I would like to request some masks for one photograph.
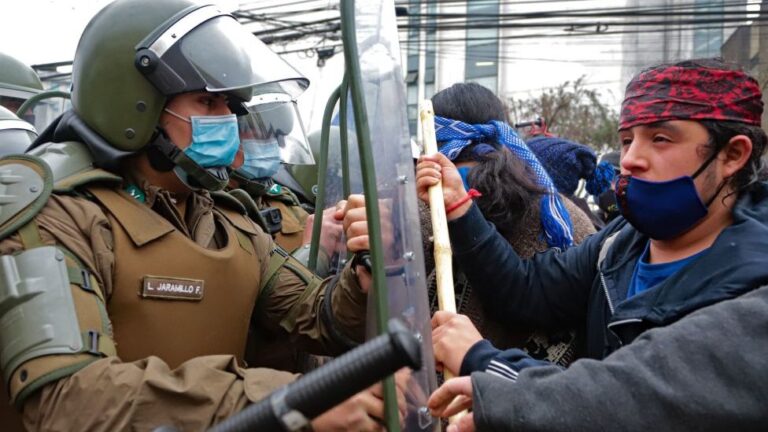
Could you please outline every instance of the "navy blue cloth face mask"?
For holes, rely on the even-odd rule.
[[[656,182],[644,180],[628,175],[620,175],[616,182],[615,191],[618,206],[622,215],[635,229],[653,239],[660,240],[665,240],[673,238],[691,229],[707,215],[709,207],[725,185],[725,179],[720,185],[713,196],[706,204],[701,200],[695,187],[694,180],[714,160],[718,153],[714,153],[692,176],[682,176],[668,181]]]
[[[466,191],[469,191],[470,189],[468,178],[468,175],[472,167],[464,166],[462,167],[457,167],[457,171],[458,170],[460,175]]]

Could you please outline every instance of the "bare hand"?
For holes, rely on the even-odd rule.
[[[343,226],[342,222],[334,217],[337,210],[334,206],[326,209],[322,213],[322,220],[320,244],[320,248],[329,256],[338,251],[339,246],[343,230]],[[303,234],[302,245],[310,244],[314,225],[314,219],[316,214],[312,214],[307,217]]]
[[[462,180],[457,168],[447,157],[440,153],[432,155],[425,155],[421,156],[416,167],[416,178],[417,194],[419,198],[429,205],[429,188],[442,180],[442,185],[445,207],[449,208],[461,199],[467,194]],[[463,215],[471,206],[471,202],[467,201],[464,205],[448,214],[448,220],[453,220]]]
[[[370,241],[364,195],[350,195],[348,200],[340,201],[336,206],[335,219],[343,222],[344,232],[347,239],[347,250],[352,253],[370,250]],[[380,199],[379,204],[380,225],[384,252],[393,251],[394,232],[392,222],[392,201],[388,199]],[[372,277],[361,265],[354,269],[363,291],[367,293],[372,283]]]
[[[336,207],[336,211],[334,217],[338,220],[343,221],[344,232],[347,239],[347,249],[351,252],[370,250],[370,243],[367,216],[365,206],[365,199],[364,195],[354,194],[349,196],[348,200],[339,202]],[[384,251],[391,250],[392,242],[394,238],[392,224],[391,200],[383,199],[379,199],[379,215]]]
[[[435,358],[437,363],[438,369],[442,368],[446,369],[455,376],[458,376],[464,358],[471,347],[483,338],[467,316],[444,311],[437,311],[431,320],[432,328],[432,338]]]
[[[439,388],[433,393],[428,401],[428,406],[433,416],[440,417],[449,417],[471,408],[472,406],[472,386],[471,377],[461,377],[448,380]],[[472,413],[467,413],[460,418],[448,427],[447,432],[475,432],[475,427]]]
[[[313,429],[318,432],[333,431],[384,431],[385,408],[382,385],[378,383],[373,386],[355,395],[346,401],[316,418],[312,423]],[[405,389],[411,372],[407,369],[400,369],[395,375],[398,408],[401,425],[405,417],[406,411]]]
[[[381,423],[375,420],[375,418],[383,418],[384,409],[383,402],[368,389],[355,395],[341,404],[326,412],[312,421],[312,427],[314,431],[321,432],[350,431],[383,431],[385,430]]]

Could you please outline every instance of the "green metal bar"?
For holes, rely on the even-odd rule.
[[[339,107],[340,123],[340,153],[342,164],[342,185],[343,197],[348,197],[351,193],[350,168],[349,153],[348,134],[349,130],[347,125],[348,121],[348,116],[349,82],[348,75],[345,73],[342,81]],[[347,260],[352,259],[352,254],[348,250],[347,255]]]
[[[318,175],[318,188],[315,200],[315,211],[308,263],[308,268],[314,272],[317,270],[317,261],[321,234],[324,205],[326,197],[326,182],[328,162],[329,148],[330,126],[335,105],[339,100],[341,90],[341,86],[336,88],[327,101],[323,116],[321,134],[321,145],[317,171]]]
[[[70,93],[62,91],[57,91],[53,90],[51,91],[45,91],[35,95],[26,100],[19,108],[16,113],[17,116],[22,117],[27,110],[41,101],[46,99],[53,98],[59,98],[70,99]]]
[[[351,194],[351,190],[349,170],[349,157],[348,138],[347,115],[347,105],[349,94],[349,83],[347,74],[345,73],[341,86],[339,109],[340,121],[340,150],[342,166],[342,185],[343,197],[347,197]]]
[[[369,126],[362,84],[362,75],[359,62],[359,54],[357,49],[354,0],[340,1],[342,38],[344,50],[346,73],[349,79],[362,172],[364,194],[366,198],[366,213],[369,233],[373,284],[373,293],[375,298],[378,333],[383,334],[386,330],[389,317],[388,298],[388,291],[385,280],[381,224],[378,203],[378,195]],[[384,392],[386,425],[389,432],[400,432],[400,424],[394,380],[391,376],[383,381]]]

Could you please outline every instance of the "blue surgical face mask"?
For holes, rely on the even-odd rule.
[[[462,166],[464,167],[457,167],[457,171],[458,170],[464,185],[465,190],[469,191],[471,189],[469,185],[468,179],[468,175],[472,167]]]
[[[237,119],[234,114],[213,116],[192,116],[188,119],[166,108],[165,111],[178,118],[191,124],[192,130],[192,140],[189,146],[182,151],[202,168],[229,167],[233,162],[237,151],[240,145],[239,132]]]
[[[653,239],[664,240],[674,238],[691,229],[707,215],[709,206],[725,185],[725,179],[706,204],[700,199],[693,180],[714,160],[715,154],[708,160],[691,176],[683,176],[667,181],[657,182],[649,181],[626,175],[619,176],[615,186],[615,191],[617,203],[622,215],[635,229]]]
[[[254,179],[259,179],[270,178],[277,173],[281,163],[280,150],[277,140],[273,138],[264,140],[248,139],[243,139],[241,143],[243,149],[244,159],[244,163],[238,170],[246,173]]]

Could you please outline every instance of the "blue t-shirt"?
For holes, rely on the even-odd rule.
[[[656,264],[648,264],[649,242],[639,260],[634,270],[627,295],[627,299],[659,284],[675,273],[684,266],[699,258],[707,249],[686,258],[668,263]]]

